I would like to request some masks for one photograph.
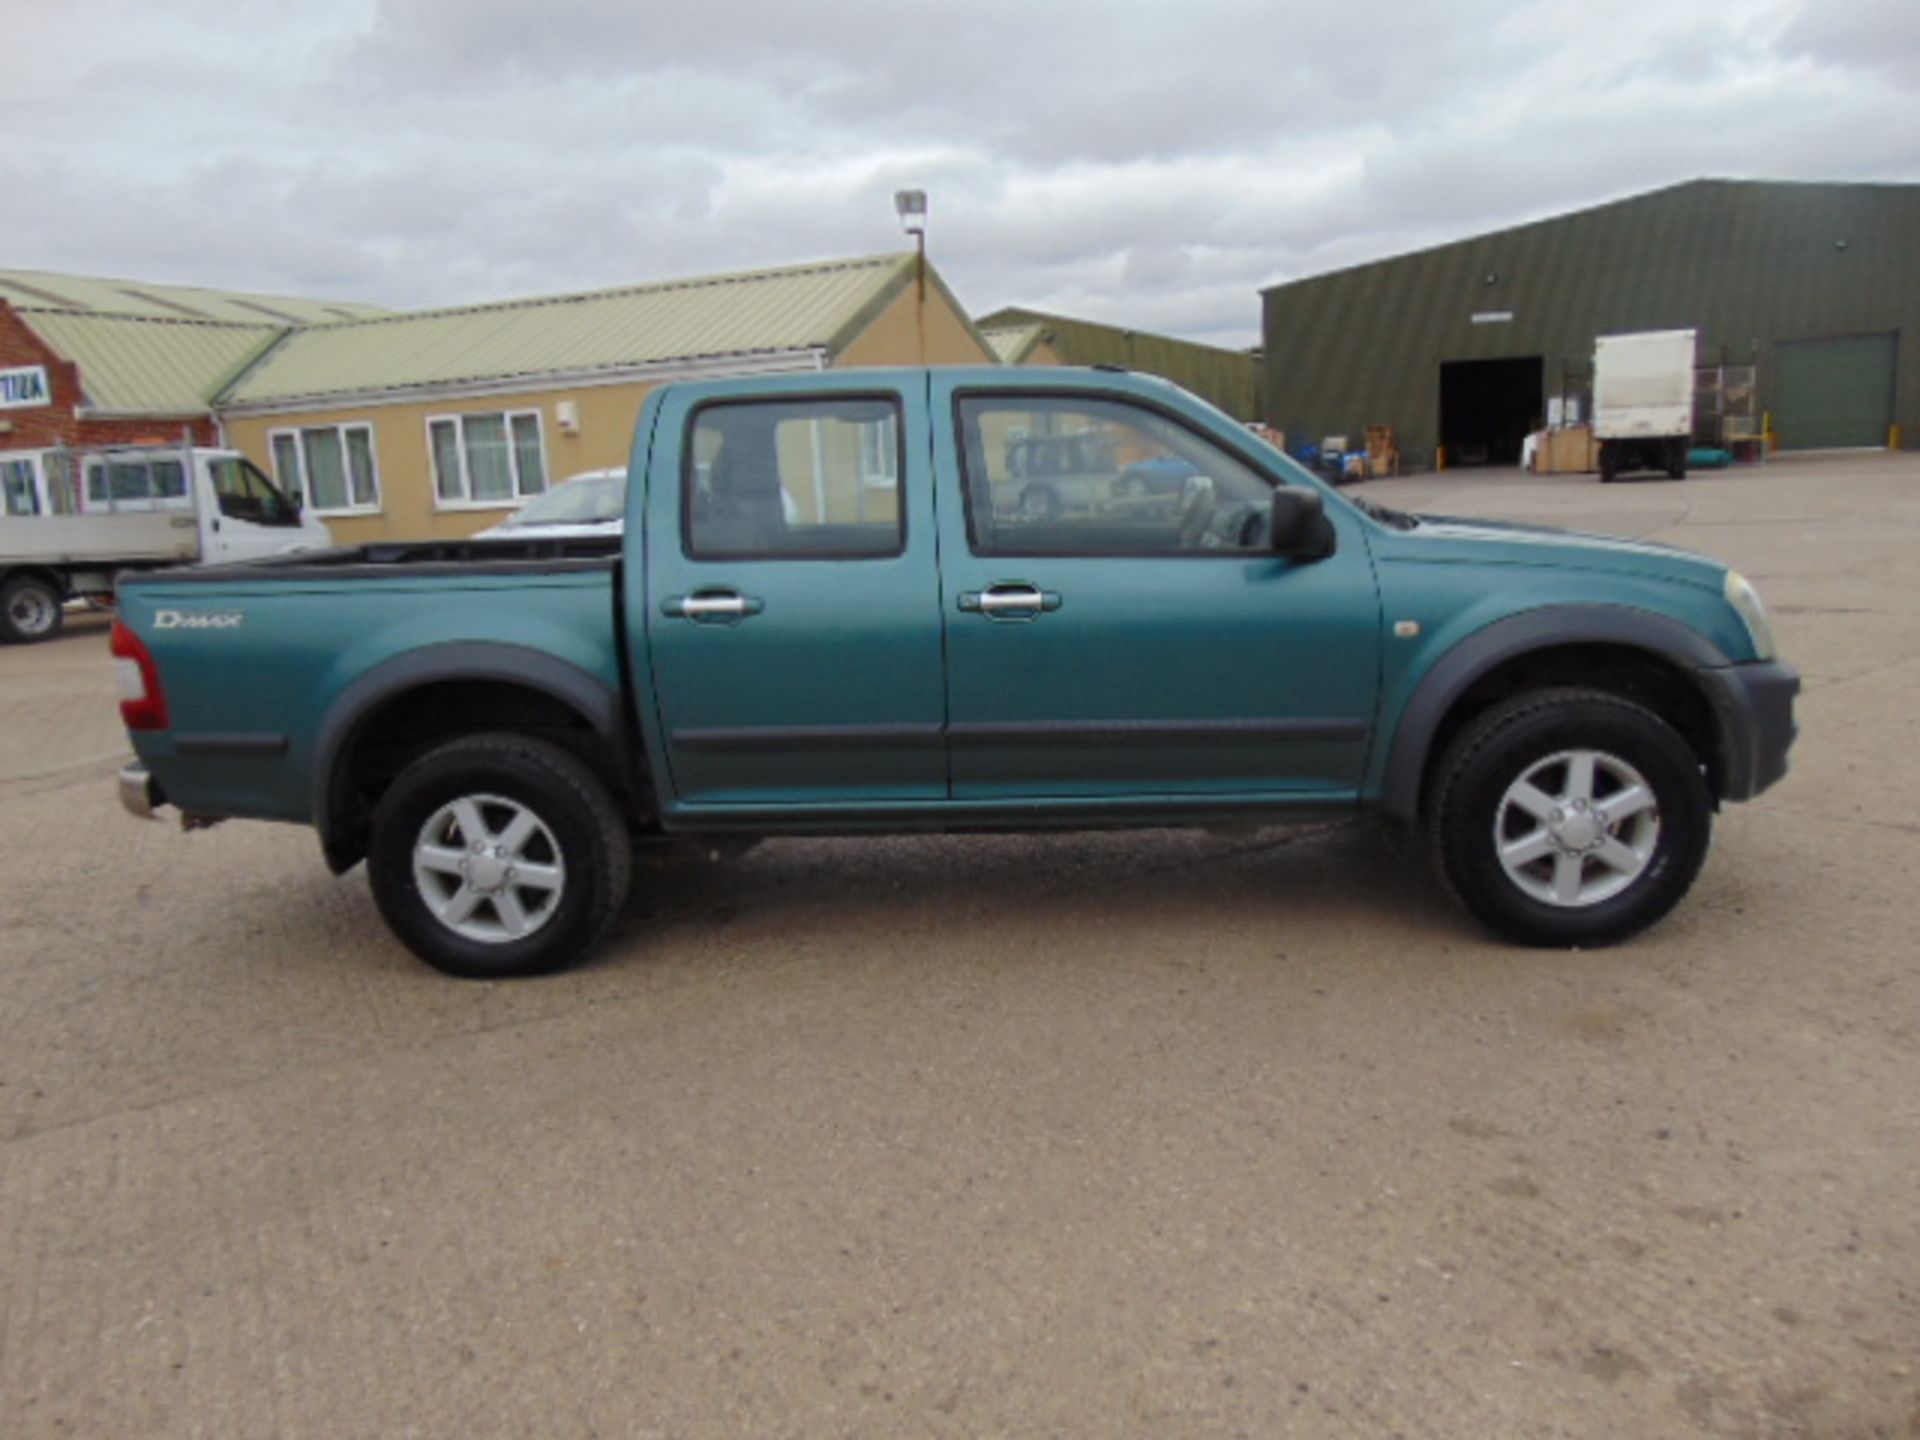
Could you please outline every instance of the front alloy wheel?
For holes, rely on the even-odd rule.
[[[1565,907],[1586,907],[1619,895],[1646,871],[1660,835],[1660,814],[1651,786],[1635,768],[1617,756],[1591,749],[1560,752],[1535,763],[1508,787],[1495,818],[1495,842],[1503,868],[1516,886],[1540,902]]]
[[[1712,799],[1699,756],[1675,729],[1653,712],[1609,693],[1555,688],[1518,696],[1491,707],[1468,724],[1433,771],[1425,808],[1431,850],[1441,875],[1464,906],[1495,931],[1520,943],[1549,946],[1600,946],[1620,941],[1663,918],[1686,893],[1703,862],[1711,833]]]

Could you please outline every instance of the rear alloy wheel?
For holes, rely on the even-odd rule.
[[[503,733],[464,738],[439,747],[408,766],[383,796],[376,811],[367,862],[375,898],[394,933],[421,958],[448,973],[474,979],[553,972],[580,957],[600,936],[624,903],[630,872],[630,840],[618,812],[598,779],[570,753],[542,741]]]
[[[1440,873],[1467,908],[1495,931],[1522,944],[1597,947],[1624,939],[1663,918],[1687,891],[1705,857],[1711,830],[1711,797],[1697,757],[1680,734],[1646,709],[1605,693],[1572,689],[1537,692],[1501,703],[1476,719],[1453,744],[1436,772],[1428,803],[1430,838]]]
[[[65,617],[61,598],[49,583],[35,576],[19,576],[8,582],[0,593],[0,639],[18,643],[30,643],[53,638],[60,630]]]

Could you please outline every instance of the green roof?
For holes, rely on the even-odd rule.
[[[388,313],[383,308],[361,304],[268,295],[29,270],[5,269],[0,270],[0,297],[19,311],[51,311],[276,326],[326,323]]]
[[[314,399],[522,381],[532,377],[630,372],[697,362],[830,356],[860,333],[914,276],[914,255],[908,253],[624,287],[609,290],[419,312],[296,329],[226,391],[222,407],[275,406]]]
[[[1166,377],[1240,420],[1257,419],[1260,413],[1261,361],[1245,352],[1016,307],[1007,307],[975,321],[984,333],[1038,327],[1058,351],[1064,363],[1076,366],[1109,365]]]
[[[206,415],[214,395],[254,358],[270,347],[286,328],[49,311],[25,313],[22,318],[56,353],[78,363],[88,408],[97,414],[184,417]]]

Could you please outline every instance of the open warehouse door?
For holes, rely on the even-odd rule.
[[[1443,362],[1440,369],[1440,435],[1447,466],[1519,465],[1525,436],[1542,424],[1544,415],[1544,356]]]

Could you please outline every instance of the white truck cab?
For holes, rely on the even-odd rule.
[[[116,573],[192,563],[231,564],[333,545],[331,533],[237,451],[185,445],[144,445],[83,451],[60,449],[0,454],[0,641],[27,642],[49,638],[60,630],[65,602],[72,599],[111,600]]]

